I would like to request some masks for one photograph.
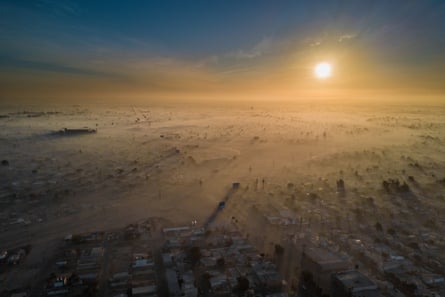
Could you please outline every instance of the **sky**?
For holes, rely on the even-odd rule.
[[[190,1],[180,0],[123,1],[25,0],[0,0],[0,100],[4,102],[28,101],[36,103],[46,101],[64,102],[138,100],[144,102],[156,100],[201,98],[207,100],[230,98],[242,99],[259,98],[272,100],[276,98],[333,97],[351,96],[432,94],[441,97],[445,92],[445,1],[433,0],[336,1],[324,0],[297,1],[225,0]],[[325,61],[332,65],[332,77],[323,80],[315,78],[313,71],[316,64]]]

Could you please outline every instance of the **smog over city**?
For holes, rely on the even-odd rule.
[[[344,296],[445,296],[445,1],[249,1],[108,1],[44,0],[26,1],[2,0],[0,10],[0,297],[39,296],[269,296],[335,297]]]

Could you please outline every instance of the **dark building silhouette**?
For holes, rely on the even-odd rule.
[[[314,285],[318,287],[321,291],[321,295],[325,294],[330,295],[331,282],[331,278],[332,274],[340,271],[344,271],[350,269],[350,264],[339,256],[327,250],[319,248],[314,247],[310,247],[303,250],[302,261],[301,266],[303,271],[309,272],[313,277]]]

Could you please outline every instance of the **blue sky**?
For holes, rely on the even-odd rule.
[[[95,1],[49,0],[22,1],[4,0],[0,2],[0,82],[2,98],[56,97],[71,92],[76,97],[105,94],[111,88],[113,94],[119,93],[150,97],[162,94],[212,94],[232,92],[248,93],[263,92],[273,94],[275,89],[286,89],[291,96],[299,90],[312,90],[318,86],[309,75],[311,67],[319,60],[333,61],[338,74],[330,83],[330,90],[380,89],[384,90],[401,89],[407,86],[426,92],[440,92],[445,82],[441,75],[445,61],[445,1],[268,1]],[[79,86],[84,87],[84,93],[79,92]]]

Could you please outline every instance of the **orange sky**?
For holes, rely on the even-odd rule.
[[[226,7],[208,5],[205,12],[194,9],[194,5],[186,5],[177,14],[171,15],[181,3],[166,5],[160,3],[139,5],[110,2],[109,16],[98,6],[62,0],[58,2],[39,5],[22,5],[12,1],[3,2],[1,16],[5,25],[0,30],[3,37],[0,50],[0,98],[2,102],[89,102],[93,101],[134,102],[150,102],[156,100],[226,99],[297,100],[301,98],[348,98],[374,96],[434,96],[439,99],[445,92],[445,55],[445,41],[443,35],[445,5],[418,3],[409,5],[402,1],[392,4],[382,2],[342,5],[337,1],[329,1],[323,6],[311,2],[276,4],[258,2],[255,6],[228,1]],[[313,68],[320,61],[331,62],[333,69],[332,77],[323,81],[314,77]],[[155,11],[164,17],[147,17]],[[231,15],[239,8],[244,14]],[[394,8],[398,9],[396,15],[389,12]],[[306,11],[312,11],[308,18]],[[232,22],[226,22],[229,15]]]
[[[403,73],[404,69],[393,69],[381,65],[365,52],[326,51],[325,55],[309,48],[306,52],[295,53],[289,52],[276,56],[254,57],[251,61],[240,58],[239,63],[225,62],[224,59],[235,59],[231,57],[213,57],[199,61],[191,61],[162,57],[104,61],[95,65],[84,65],[92,73],[79,73],[33,70],[17,70],[0,73],[0,97],[12,100],[38,101],[83,100],[132,100],[139,101],[169,98],[182,99],[205,98],[232,99],[236,98],[255,99],[274,98],[289,99],[303,97],[352,97],[378,93],[396,96],[414,94],[427,94],[438,95],[443,94],[445,84],[440,83],[442,79],[439,75],[435,78],[425,79],[421,70],[415,69],[416,73]],[[323,80],[316,78],[313,73],[315,65],[321,61],[329,61],[333,68],[332,76]],[[215,65],[214,59],[222,59],[219,65]],[[80,61],[73,65],[82,65]]]

